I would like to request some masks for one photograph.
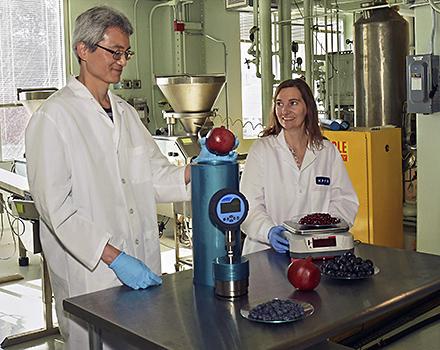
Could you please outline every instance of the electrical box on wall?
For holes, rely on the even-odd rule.
[[[440,93],[438,83],[439,85],[439,70],[440,56],[429,54],[423,55],[412,55],[406,57],[407,95],[407,112],[412,113],[418,113],[431,114],[440,111]]]

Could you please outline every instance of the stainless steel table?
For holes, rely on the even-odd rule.
[[[211,288],[193,285],[191,270],[164,276],[163,285],[140,291],[133,291],[126,287],[118,287],[64,300],[65,310],[85,320],[90,326],[91,348],[101,348],[101,333],[109,332],[140,348],[193,349],[263,349],[277,348],[304,349],[320,344],[328,339],[417,301],[440,295],[440,256],[361,244],[356,249],[356,254],[373,260],[380,269],[379,273],[370,279],[353,281],[323,279],[314,292],[296,292],[286,278],[286,270],[291,258],[269,250],[249,255],[250,263],[250,283],[248,295],[234,302],[216,299]],[[242,305],[262,301],[273,297],[294,298],[311,303],[315,309],[314,314],[302,321],[284,324],[273,325],[251,322],[241,317],[239,311]]]

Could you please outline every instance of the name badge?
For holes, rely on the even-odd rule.
[[[330,184],[330,178],[328,177],[324,177],[318,176],[320,177],[316,177],[316,184],[318,185],[322,185],[329,186]]]

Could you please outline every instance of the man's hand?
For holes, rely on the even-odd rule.
[[[121,252],[120,250],[111,245],[107,243],[105,247],[101,256],[101,260],[107,264],[108,265],[110,265],[113,261]]]
[[[162,279],[154,273],[140,260],[134,257],[121,252],[113,261],[108,267],[113,270],[120,281],[124,284],[134,289],[144,289],[150,287],[148,286],[161,285],[162,283]]]
[[[188,186],[188,184],[191,180],[191,170],[190,165],[186,165],[185,168],[184,177],[186,186],[187,184]]]

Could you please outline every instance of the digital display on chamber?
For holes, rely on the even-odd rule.
[[[330,237],[322,238],[313,238],[312,240],[312,244],[313,248],[330,247],[335,247],[336,245],[336,236],[328,236]]]
[[[240,200],[239,198],[235,198],[231,201],[226,203],[222,203],[220,204],[221,208],[220,210],[222,214],[227,213],[240,212],[241,210]]]
[[[189,145],[193,143],[193,140],[190,138],[181,138],[181,140],[184,146],[185,145]]]

